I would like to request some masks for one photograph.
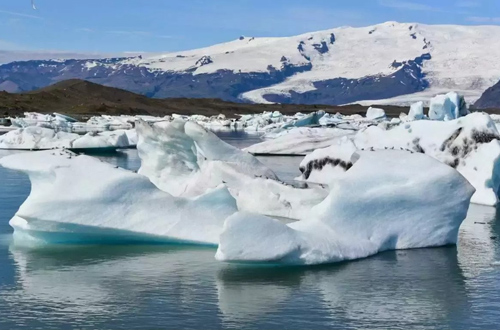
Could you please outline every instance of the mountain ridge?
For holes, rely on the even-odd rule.
[[[385,22],[381,24],[358,28],[344,27],[302,34],[297,36],[265,38],[241,37],[232,41],[199,49],[168,53],[160,55],[104,59],[12,62],[0,66],[0,88],[12,92],[30,91],[66,79],[83,79],[108,86],[120,88],[151,97],[217,98],[234,102],[269,103],[273,102],[314,104],[319,103],[337,105],[368,100],[382,100],[386,103],[398,102],[406,96],[419,97],[423,100],[443,91],[456,90],[465,95],[468,101],[472,102],[479,98],[483,91],[500,80],[500,63],[496,60],[500,55],[500,26],[427,25],[416,23]]]
[[[9,116],[15,116],[27,112],[34,112],[47,113],[58,112],[73,116],[82,117],[96,115],[144,115],[163,116],[175,113],[185,115],[201,114],[206,116],[222,114],[232,118],[237,117],[237,114],[261,113],[265,111],[279,111],[285,114],[294,114],[298,112],[313,112],[321,109],[331,112],[340,112],[345,114],[366,113],[366,107],[358,105],[342,106],[316,105],[293,105],[281,104],[269,105],[238,103],[227,102],[219,99],[193,99],[179,98],[157,99],[151,98],[124,90],[100,85],[84,80],[70,79],[33,91],[15,94],[6,92],[0,92],[0,115]],[[401,111],[408,110],[400,107],[386,107],[387,113],[397,116]]]

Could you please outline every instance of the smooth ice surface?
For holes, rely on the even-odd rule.
[[[162,243],[174,242],[200,244],[217,244],[224,221],[227,217],[237,211],[236,203],[225,187],[219,187],[192,199],[175,197],[156,188],[147,178],[133,172],[115,167],[90,156],[78,156],[68,151],[39,151],[8,156],[0,159],[0,166],[29,174],[32,186],[31,193],[10,222],[15,231],[15,237],[21,241],[29,241],[55,243],[157,242]]]
[[[335,262],[366,257],[389,249],[405,249],[456,244],[459,226],[465,218],[474,189],[457,171],[425,155],[386,150],[373,152],[357,152],[353,158],[354,164],[351,169],[331,184],[332,189],[328,197],[316,207],[307,219],[286,225],[274,219],[239,212],[226,220],[216,256],[218,260],[234,262],[266,262],[286,264],[315,264]]]

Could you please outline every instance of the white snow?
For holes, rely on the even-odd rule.
[[[216,256],[217,260],[235,262],[261,262],[287,264],[315,264],[335,262],[366,257],[385,250],[439,246],[456,243],[459,226],[465,218],[474,189],[457,171],[423,154],[381,150],[374,152],[356,152],[353,157],[354,164],[352,168],[332,183],[332,189],[328,197],[314,209],[307,219],[289,224],[285,224],[270,218],[243,213],[238,213],[228,218],[224,226]]]
[[[22,242],[30,241],[52,243],[99,243],[137,241],[141,242],[176,242],[206,244],[216,244],[224,221],[227,217],[237,211],[236,203],[225,187],[218,187],[193,199],[175,197],[158,189],[146,178],[133,172],[118,168],[88,156],[78,156],[71,152],[56,150],[17,154],[5,157],[0,160],[0,166],[24,172],[29,175],[32,186],[31,193],[10,222],[15,231],[15,237]]]

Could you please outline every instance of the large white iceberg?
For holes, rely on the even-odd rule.
[[[473,113],[464,117],[450,121],[437,121],[425,120],[406,123],[389,130],[374,126],[370,127],[351,136],[337,140],[328,148],[316,150],[305,158],[301,164],[302,179],[320,183],[329,183],[332,171],[340,171],[345,161],[345,152],[349,153],[356,149],[362,150],[379,149],[403,149],[411,152],[424,153],[456,169],[476,188],[476,192],[472,198],[472,202],[487,205],[495,205],[498,200],[498,195],[500,188],[500,135],[494,123],[486,113]]]
[[[77,149],[99,149],[118,148],[129,147],[137,141],[130,141],[128,136],[133,137],[133,133],[121,130],[113,131],[109,131],[98,133],[91,132],[84,135],[80,135],[37,126],[28,126],[30,127],[16,129],[0,136],[0,149],[38,150],[52,149],[56,148]]]
[[[172,242],[216,245],[225,219],[237,210],[236,203],[225,187],[218,187],[192,199],[175,197],[158,189],[147,178],[133,172],[122,169],[88,156],[78,156],[71,152],[62,150],[53,150],[12,155],[0,159],[0,166],[24,172],[29,175],[32,185],[31,193],[10,222],[15,231],[15,237],[20,239],[54,243],[99,243],[135,241],[144,242]]]
[[[197,196],[221,184],[226,184],[238,203],[238,207],[242,210],[276,216],[295,218],[300,218],[308,214],[313,206],[322,201],[328,194],[327,190],[317,187],[304,189],[296,188],[280,182],[274,172],[259,161],[253,156],[220,140],[216,135],[193,122],[177,119],[172,122],[161,122],[151,125],[144,122],[138,122],[136,126],[139,138],[137,146],[141,162],[139,173],[146,176],[159,188],[175,196],[190,197]]]
[[[351,160],[354,164],[349,170],[332,183],[330,195],[313,210],[307,219],[288,224],[266,217],[243,213],[238,213],[228,218],[224,226],[216,256],[217,260],[235,262],[267,262],[285,264],[314,264],[335,262],[366,257],[385,250],[439,246],[456,243],[459,226],[465,218],[474,189],[457,171],[425,155],[400,151],[367,151],[354,153]]]

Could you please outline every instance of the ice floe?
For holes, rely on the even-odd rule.
[[[486,113],[473,113],[459,119],[448,121],[439,121],[425,120],[409,122],[388,130],[375,126],[360,131],[354,135],[337,140],[330,148],[316,150],[305,158],[301,165],[302,179],[307,180],[311,179],[315,182],[326,183],[331,179],[331,167],[337,167],[343,164],[343,147],[347,148],[348,152],[352,151],[352,144],[357,149],[402,149],[411,152],[424,153],[458,170],[477,190],[471,202],[487,205],[495,205],[498,200],[498,193],[500,189],[500,135],[494,123]],[[324,174],[314,173],[326,171]]]
[[[29,175],[32,186],[30,194],[10,222],[15,231],[15,237],[24,242],[69,243],[157,242],[205,244],[217,245],[225,218],[237,211],[236,203],[225,187],[218,187],[192,199],[175,197],[156,188],[146,177],[127,170],[121,169],[92,157],[82,155],[78,156],[70,151],[56,150],[11,155],[0,159],[0,166],[23,172]]]
[[[40,150],[60,148],[73,149],[105,149],[124,148],[132,146],[136,144],[136,139],[135,134],[132,129],[130,132],[122,130],[99,132],[90,132],[84,135],[80,135],[37,126],[27,126],[29,127],[12,130],[0,136],[0,149],[35,150]]]
[[[307,219],[288,224],[263,216],[241,213],[234,214],[225,222],[216,256],[217,260],[235,262],[267,262],[285,264],[319,264],[366,257],[385,250],[439,246],[456,243],[459,226],[465,218],[474,189],[457,171],[425,155],[400,151],[355,152],[352,158],[353,166],[334,182],[329,196],[313,210]]]
[[[269,215],[293,218],[299,218],[307,214],[316,205],[326,197],[327,191],[321,187],[297,188],[280,182],[274,172],[259,161],[251,154],[234,147],[220,140],[215,134],[193,122],[177,119],[171,122],[160,122],[152,125],[144,122],[138,122],[136,127],[139,137],[137,146],[141,162],[139,173],[146,176],[159,188],[175,196],[190,197],[197,196],[221,184],[226,184],[238,203],[239,209]]]

